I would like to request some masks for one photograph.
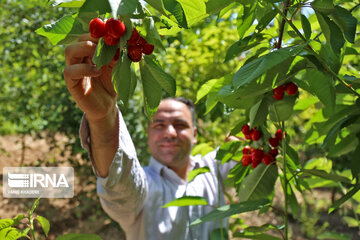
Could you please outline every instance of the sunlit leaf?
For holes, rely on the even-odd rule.
[[[206,205],[208,204],[206,199],[204,197],[192,196],[184,196],[171,201],[163,206],[161,207],[164,208],[174,206],[179,206],[179,207],[195,205]]]
[[[194,169],[188,173],[187,180],[187,182],[191,182],[194,178],[201,174],[203,174],[209,172],[210,172],[210,171],[209,167],[200,167],[202,168],[198,168]]]

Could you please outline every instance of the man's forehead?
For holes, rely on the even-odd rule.
[[[178,101],[172,100],[166,100],[161,102],[156,112],[153,117],[153,120],[163,118],[186,118],[190,117],[191,119],[191,115],[190,111],[187,106],[183,103]]]

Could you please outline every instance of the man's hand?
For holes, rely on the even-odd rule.
[[[98,39],[92,38],[89,34],[85,34],[79,37],[79,42],[68,46],[65,51],[66,67],[64,70],[64,76],[67,87],[70,93],[81,110],[86,113],[86,118],[89,122],[92,154],[98,172],[101,177],[106,177],[118,146],[118,123],[116,103],[117,96],[111,80],[111,74],[112,68],[117,61],[112,61],[109,66],[98,70],[96,66],[91,62],[97,45]]]
[[[110,63],[109,67],[103,67],[102,69],[98,70],[91,60],[94,54],[98,40],[90,36],[90,34],[85,34],[79,37],[79,42],[68,46],[65,51],[66,67],[64,70],[64,76],[67,87],[70,93],[81,110],[86,113],[87,118],[89,121],[102,119],[107,117],[110,113],[115,108],[117,96],[111,80],[111,70],[115,63],[115,62]]]

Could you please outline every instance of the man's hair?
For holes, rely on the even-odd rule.
[[[195,105],[191,100],[184,97],[168,97],[162,100],[172,100],[184,103],[188,108],[190,111],[192,119],[193,126],[195,127],[196,125],[195,107]]]

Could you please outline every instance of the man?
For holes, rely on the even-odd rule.
[[[128,240],[134,240],[147,239],[151,240],[172,239],[209,239],[211,231],[219,227],[219,222],[208,222],[190,227],[189,224],[196,219],[210,212],[216,208],[220,198],[220,205],[224,204],[221,185],[218,181],[217,175],[225,177],[231,165],[227,165],[217,169],[217,164],[215,160],[215,151],[202,158],[198,156],[194,157],[190,156],[191,149],[196,142],[196,129],[193,105],[187,100],[180,98],[170,98],[162,101],[147,128],[148,138],[147,142],[152,155],[149,166],[142,168],[136,156],[135,149],[121,114],[116,105],[116,95],[111,80],[111,70],[116,62],[110,62],[110,68],[99,70],[91,63],[98,39],[92,38],[87,34],[80,37],[78,43],[68,46],[65,52],[67,66],[64,70],[64,77],[69,91],[80,108],[85,113],[80,130],[83,145],[88,151],[98,178],[98,192],[103,209],[124,229]],[[183,196],[200,196],[207,199],[209,205],[161,208],[164,204]],[[189,171],[199,167],[209,167],[210,172],[198,176],[188,184],[186,178]]]

